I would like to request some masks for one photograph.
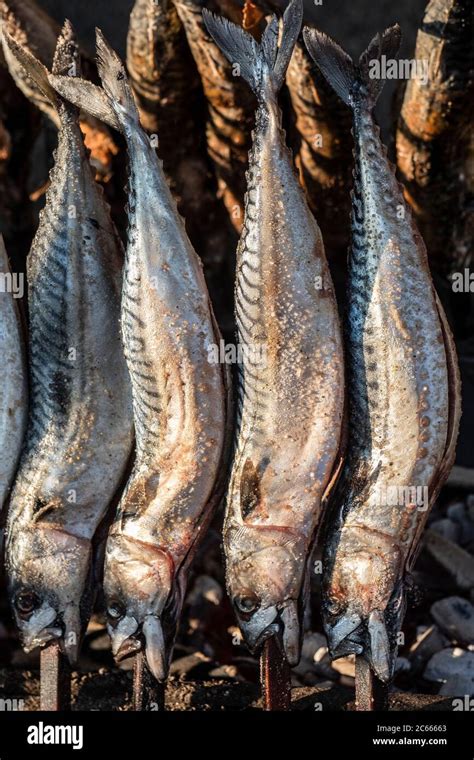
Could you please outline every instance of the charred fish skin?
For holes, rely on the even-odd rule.
[[[131,377],[136,438],[136,461],[107,540],[104,586],[114,655],[121,657],[138,650],[144,637],[148,665],[158,681],[166,678],[174,635],[185,591],[187,568],[216,504],[216,491],[224,466],[227,398],[222,365],[210,361],[213,347],[219,344],[219,334],[212,312],[200,262],[189,241],[157,156],[140,124],[129,82],[121,61],[98,32],[97,42],[98,60],[103,89],[65,77],[53,79],[61,94],[95,111],[125,135],[129,154],[129,230],[123,288],[121,320],[127,361]]]
[[[349,259],[348,304],[346,322],[346,350],[349,408],[349,440],[346,460],[336,494],[337,515],[328,533],[324,564],[324,624],[334,658],[349,653],[364,654],[381,680],[388,681],[392,674],[399,630],[404,610],[403,582],[415,554],[428,511],[452,465],[459,418],[459,379],[453,343],[430,276],[425,246],[414,224],[401,188],[387,159],[372,112],[384,81],[369,77],[370,62],[384,55],[392,59],[398,51],[401,30],[396,26],[375,37],[356,65],[332,39],[315,30],[305,29],[304,36],[310,54],[342,100],[352,108],[355,160],[352,220],[352,248]],[[389,495],[389,489],[419,489],[415,497],[411,491],[406,503]]]
[[[188,42],[199,72],[208,106],[207,135],[207,149],[218,179],[218,186],[232,223],[239,234],[242,228],[243,216],[243,201],[245,190],[245,173],[249,149],[251,144],[251,127],[255,105],[254,98],[239,76],[235,76],[226,59],[207,32],[203,20],[202,11],[210,6],[203,0],[173,0],[186,32]]]
[[[13,293],[6,285],[11,273],[8,258],[3,240],[0,235],[0,272],[4,285],[0,294],[0,353],[2,360],[0,387],[0,510],[3,508],[11,487],[17,467],[26,429],[28,402],[28,375],[23,331],[19,310]]]
[[[415,58],[427,63],[427,81],[412,77],[407,84],[398,125],[396,143],[398,168],[406,189],[406,195],[426,244],[430,263],[433,272],[446,279],[454,272],[462,270],[472,264],[472,247],[470,243],[474,234],[474,172],[472,168],[474,97],[474,13],[472,0],[431,0],[428,4],[417,36]]]
[[[74,109],[56,96],[48,81],[48,71],[25,49],[6,36],[6,44],[58,110],[61,124],[51,183],[28,260],[29,310],[29,358],[31,397],[25,445],[13,491],[8,517],[6,553],[9,593],[25,649],[29,650],[57,638],[71,662],[75,661],[91,608],[92,538],[121,481],[130,454],[133,437],[130,384],[119,331],[119,305],[122,250],[99,186],[95,184]],[[52,70],[61,73],[69,71],[72,62],[77,63],[77,49],[70,24],[66,21],[58,43]]]
[[[337,458],[342,421],[344,390],[342,343],[336,302],[319,228],[309,209],[285,141],[277,98],[302,22],[302,3],[294,0],[285,11],[280,46],[278,20],[274,16],[264,32],[260,46],[249,34],[226,21],[205,13],[206,26],[229,60],[240,65],[242,74],[257,95],[258,106],[249,163],[244,228],[237,252],[236,311],[239,344],[244,348],[239,381],[238,431],[224,527],[224,544],[228,588],[245,641],[253,651],[270,635],[280,635],[289,665],[297,664],[300,654],[299,610],[305,584],[309,552],[322,510],[321,502]]]

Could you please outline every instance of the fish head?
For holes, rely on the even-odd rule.
[[[54,528],[37,525],[35,527],[14,531],[7,544],[7,558],[9,594],[16,623],[19,629],[23,647],[27,652],[58,639],[62,650],[72,665],[76,662],[82,637],[87,623],[92,602],[90,589],[91,559],[91,546],[88,540]]]
[[[141,650],[145,651],[149,668],[157,680],[162,681],[167,675],[177,621],[182,605],[184,592],[175,573],[173,559],[165,549],[119,534],[111,534],[107,540],[104,580],[104,590],[107,612],[108,630],[112,643],[112,653],[119,661]]]
[[[325,628],[331,656],[335,658],[351,654],[364,655],[380,679],[387,683],[393,673],[397,634],[400,628],[404,607],[401,577],[402,558],[398,549],[390,538],[381,533],[365,532],[363,528],[350,526],[343,529],[335,555],[323,586]]]
[[[226,531],[225,541],[227,561],[226,565],[227,587],[244,640],[251,651],[256,652],[267,639],[273,636],[277,637],[289,664],[294,667],[299,661],[301,649],[301,610],[305,584],[305,557],[295,536],[284,528],[246,525],[235,530]]]

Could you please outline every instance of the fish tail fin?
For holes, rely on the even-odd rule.
[[[107,124],[121,133],[125,133],[127,123],[139,124],[139,115],[128,80],[125,68],[119,57],[107,42],[101,31],[96,29],[97,47],[97,62],[99,74],[102,82],[102,88],[88,81],[75,77],[53,74],[49,78],[51,84],[60,95],[91,115]]]
[[[18,42],[3,28],[2,35],[3,44],[9,52],[21,66],[37,88],[38,88],[45,99],[57,109],[58,103],[57,95],[49,81],[49,73],[46,67],[24,46]]]
[[[388,28],[381,34],[376,35],[362,54],[357,66],[349,55],[330,37],[317,29],[305,28],[303,34],[306,46],[311,56],[325,78],[336,93],[349,107],[354,108],[356,104],[363,102],[370,110],[374,108],[385,82],[377,65],[383,57],[388,58],[395,58],[399,49],[401,38],[400,26],[397,24]]]
[[[103,88],[116,110],[119,121],[125,120],[139,125],[139,115],[127,74],[125,66],[117,54],[111,47],[100,30],[96,28],[97,65]]]
[[[279,22],[276,16],[273,17],[263,33],[260,44],[245,30],[224,18],[219,17],[203,8],[203,18],[209,33],[232,65],[239,67],[239,72],[248,83],[260,101],[277,94],[283,83],[287,68],[302,25],[303,13],[302,0],[292,0],[283,14],[281,38],[279,42]]]

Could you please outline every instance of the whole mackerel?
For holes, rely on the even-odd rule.
[[[342,343],[336,301],[319,228],[309,209],[285,141],[277,97],[301,27],[303,10],[301,0],[293,0],[284,13],[279,44],[279,22],[274,16],[263,33],[261,44],[239,27],[205,12],[204,17],[210,33],[256,94],[258,103],[247,181],[244,227],[237,254],[236,314],[242,358],[240,366],[238,424],[235,453],[224,530],[228,590],[245,640],[254,651],[270,636],[279,636],[289,665],[295,665],[300,657],[301,621],[311,549],[322,510],[322,501],[337,461],[342,424],[344,389]]]
[[[0,511],[3,506],[9,493],[18,463],[26,428],[28,401],[27,365],[23,331],[20,314],[12,287],[14,281],[3,239],[0,235],[0,276],[1,280],[0,297],[0,355],[2,359],[0,367]]]
[[[6,555],[10,598],[26,651],[57,638],[72,663],[77,657],[81,636],[88,621],[93,597],[92,539],[122,479],[132,445],[132,420],[130,385],[119,332],[119,286],[121,274],[122,251],[99,186],[95,183],[78,123],[77,110],[59,98],[49,84],[47,70],[28,51],[6,35],[5,44],[57,110],[60,124],[57,152],[46,201],[28,259],[29,309],[29,357],[31,380],[31,400],[25,446],[13,492],[8,517]],[[70,72],[72,64],[78,65],[78,52],[70,24],[66,22],[58,41],[53,66],[55,73]]]
[[[145,647],[149,668],[159,681],[166,678],[185,590],[189,563],[219,500],[225,471],[227,408],[226,380],[222,364],[211,361],[220,339],[199,260],[188,239],[157,155],[142,127],[123,64],[98,31],[97,36],[98,67],[104,89],[68,77],[54,78],[55,87],[65,96],[122,132],[127,142],[130,166],[129,189],[129,228],[122,301],[121,321],[127,361],[131,377],[136,438],[136,462],[107,539],[104,587],[113,652],[119,659]]]
[[[349,403],[349,440],[345,465],[335,493],[335,510],[328,530],[324,563],[324,624],[333,658],[353,653],[366,657],[379,679],[387,682],[393,673],[398,636],[405,608],[404,590],[429,510],[452,465],[459,419],[460,388],[454,345],[430,275],[425,248],[379,136],[379,130],[374,121],[373,109],[385,81],[371,77],[372,61],[395,58],[401,39],[398,25],[375,37],[356,65],[338,45],[320,31],[305,29],[306,45],[319,68],[339,96],[352,109],[355,150],[354,188],[352,202],[352,249],[350,254],[346,330]]]

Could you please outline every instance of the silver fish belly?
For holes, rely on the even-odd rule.
[[[92,539],[121,481],[131,450],[133,433],[130,386],[119,330],[119,293],[122,251],[100,188],[94,182],[74,109],[57,99],[48,84],[46,69],[10,39],[10,50],[39,82],[57,106],[61,124],[51,183],[28,260],[29,310],[29,358],[31,381],[31,399],[26,442],[12,496],[7,525],[7,563],[10,594],[25,648],[30,649],[58,637],[71,661],[75,660],[92,603]],[[54,68],[62,70],[74,45],[71,27],[66,23],[58,43]]]
[[[269,635],[280,634],[289,664],[298,662],[300,646],[300,615],[310,549],[321,514],[321,500],[330,480],[339,447],[342,420],[344,388],[342,344],[336,302],[319,229],[301,190],[281,126],[281,114],[276,97],[301,23],[299,3],[292,3],[284,16],[281,47],[274,60],[270,49],[279,35],[276,18],[268,25],[261,47],[238,28],[206,14],[207,27],[231,61],[235,50],[243,49],[242,60],[236,55],[237,64],[252,67],[246,78],[254,86],[259,102],[248,169],[244,228],[237,253],[236,314],[242,358],[239,382],[239,422],[224,530],[228,588],[244,636],[251,649],[256,649]]]

